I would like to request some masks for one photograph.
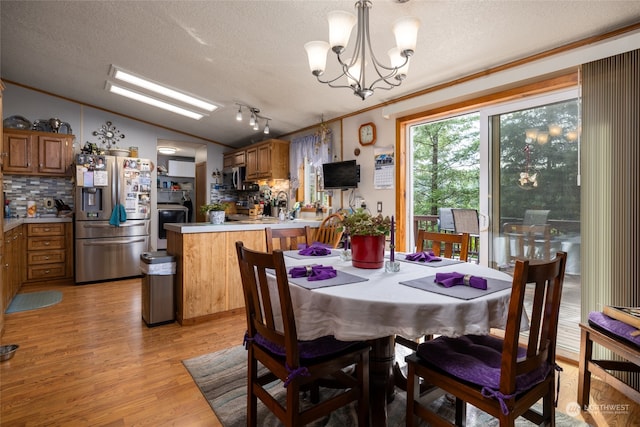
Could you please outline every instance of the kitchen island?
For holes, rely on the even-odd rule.
[[[264,228],[268,227],[275,228],[301,228],[307,226],[317,228],[321,221],[317,220],[298,220],[280,221],[275,219],[234,221],[218,225],[203,223],[164,224],[167,233],[167,252],[176,258],[175,295],[176,307],[176,320],[183,326],[216,319],[220,313],[244,307],[244,300],[235,246],[235,241],[242,241],[246,247],[256,250],[265,251],[266,247]]]

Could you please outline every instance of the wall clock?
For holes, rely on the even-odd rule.
[[[362,146],[375,144],[376,140],[376,127],[374,123],[370,122],[361,125],[359,129],[359,142]]]

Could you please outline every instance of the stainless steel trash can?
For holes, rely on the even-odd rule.
[[[155,252],[143,252],[140,256],[140,266],[142,274],[142,317],[147,326],[151,327],[174,322],[175,318],[174,283],[176,266],[174,257],[170,255],[165,251],[157,251]]]

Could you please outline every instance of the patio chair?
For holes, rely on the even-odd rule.
[[[325,416],[337,409],[352,402],[357,401],[358,425],[368,427],[369,415],[369,344],[365,342],[343,342],[327,336],[308,341],[298,341],[296,325],[283,253],[280,249],[269,253],[253,251],[244,247],[242,242],[236,242],[236,247],[244,294],[247,323],[245,342],[248,351],[247,378],[247,426],[256,427],[258,423],[257,412],[257,399],[261,400],[268,409],[287,427],[298,427]],[[320,380],[330,379],[340,385],[340,392],[309,407],[303,406],[300,396],[301,391],[317,388]],[[273,380],[279,380],[286,389],[286,402],[277,401],[269,392]],[[276,284],[270,288],[267,269],[274,271]],[[343,370],[355,364],[355,374]],[[258,369],[258,362],[267,369]]]
[[[311,245],[312,241],[312,233],[309,226],[305,226],[304,228],[285,228],[273,229],[270,227],[265,227],[266,248],[269,253],[273,252],[274,249],[280,249],[284,251],[289,250],[297,250],[299,244]],[[276,245],[273,244],[275,240]]]
[[[479,235],[479,219],[477,210],[473,209],[452,209],[452,213],[454,221],[455,233],[468,233],[470,238],[469,247],[469,254],[477,258],[479,257],[479,249],[478,245]]]
[[[518,260],[515,267],[506,328],[503,339],[487,335],[467,335],[456,338],[442,336],[420,345],[416,353],[406,357],[408,369],[406,426],[414,426],[417,417],[432,425],[453,425],[426,406],[426,402],[419,401],[420,377],[455,397],[455,423],[462,426],[466,421],[466,402],[499,419],[500,426],[513,426],[515,418],[523,416],[536,424],[555,425],[555,357],[558,320],[566,260],[566,253],[558,252],[553,260],[533,263],[528,260]],[[529,286],[533,295],[528,338],[520,344],[521,322],[523,317],[525,292]],[[542,398],[542,413],[534,411],[531,407]]]

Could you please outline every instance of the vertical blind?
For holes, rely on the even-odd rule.
[[[638,285],[640,253],[638,247],[640,240],[640,206],[638,169],[640,165],[640,49],[586,64],[581,68],[582,112],[582,224],[582,290],[581,313],[583,322],[590,311],[601,311],[605,305],[628,306],[640,306],[640,290]],[[636,375],[630,380],[637,389],[640,377]]]

